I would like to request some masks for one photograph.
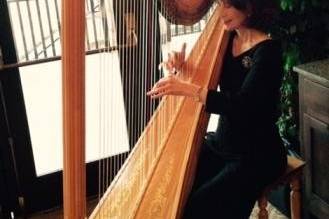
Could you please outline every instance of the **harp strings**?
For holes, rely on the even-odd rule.
[[[171,24],[167,25],[166,34],[157,35],[160,31],[158,13],[159,9],[166,18],[169,14],[167,10],[159,1],[147,0],[137,1],[115,0],[107,1],[101,0],[102,20],[103,39],[105,50],[100,56],[99,95],[99,125],[100,156],[104,158],[98,161],[99,202],[126,159],[129,152],[112,155],[116,151],[121,151],[120,146],[123,134],[119,128],[118,119],[110,120],[118,114],[118,109],[111,101],[115,99],[119,93],[115,86],[111,85],[115,78],[118,62],[120,66],[120,74],[124,98],[130,149],[132,149],[135,142],[139,139],[142,155],[141,160],[146,160],[148,165],[142,167],[138,179],[139,187],[143,187],[146,183],[150,168],[162,151],[161,144],[169,129],[172,118],[176,115],[178,106],[184,98],[175,96],[165,96],[160,104],[155,100],[149,100],[145,93],[164,75],[164,71],[158,69],[158,62],[167,58],[167,54],[161,55],[162,48],[169,52],[173,49],[168,39],[171,39]],[[178,76],[188,81],[192,76],[193,66],[189,62]],[[127,194],[120,193],[116,199],[111,199],[105,203],[110,206],[117,206],[117,200],[131,197],[123,197]],[[156,110],[157,119],[152,120],[148,125],[148,121]],[[107,218],[109,212],[101,212],[102,218]],[[112,51],[111,46],[117,46],[118,50]],[[115,17],[115,22],[111,22],[110,16]],[[139,138],[145,127],[147,131]],[[199,44],[194,49],[200,50]],[[105,157],[104,154],[110,154],[110,157]],[[111,35],[111,31],[118,33]],[[124,212],[124,207],[119,209]],[[111,207],[101,209],[112,209]]]
[[[102,47],[102,53],[100,53],[100,71],[98,87],[99,99],[100,106],[99,107],[99,137],[100,145],[98,167],[98,179],[99,185],[98,200],[100,201],[110,184],[121,162],[122,155],[116,156],[112,155],[117,151],[120,151],[120,143],[119,136],[124,136],[121,129],[120,130],[119,120],[115,118],[119,114],[117,109],[113,104],[113,100],[116,100],[119,93],[116,86],[113,86],[113,82],[117,80],[118,75],[117,75],[119,55],[118,51],[111,48],[114,46],[118,47],[122,42],[122,26],[115,26],[115,21],[113,21],[114,11],[119,12],[124,6],[121,0],[118,4],[114,4],[114,1],[108,1],[100,0],[99,9],[101,12],[101,25],[98,29],[98,33],[101,37],[100,43]],[[103,209],[100,213],[101,217],[106,219],[106,213]],[[119,24],[123,18],[119,18]],[[114,33],[118,32],[118,37]],[[110,205],[113,203],[107,203]]]
[[[128,72],[131,72],[129,73],[134,74],[135,72],[135,64],[134,60],[136,57],[134,56],[136,56],[133,49],[129,49],[128,56]],[[126,96],[131,97],[132,99],[136,98],[134,96],[132,80],[133,79],[129,80],[130,77],[126,77],[125,79],[128,86],[128,92]],[[134,12],[136,11],[136,6],[135,1],[131,7],[130,5],[130,11],[132,18],[133,20],[134,18],[134,24],[132,25],[136,25],[135,16]],[[132,105],[129,105],[128,110],[129,111],[128,115],[129,115],[128,120],[128,124],[131,122],[129,121],[134,121],[134,119],[130,118],[129,119],[130,115],[133,115],[133,110]],[[124,158],[122,156],[120,162],[123,163],[125,159]],[[130,197],[131,196],[128,196],[128,200]],[[129,131],[130,133],[132,132],[130,131]],[[130,137],[129,137],[130,139],[132,138]],[[131,144],[130,147],[131,149]],[[128,182],[123,182],[126,183]],[[127,126],[129,127],[131,126]],[[131,142],[130,140],[129,142]]]

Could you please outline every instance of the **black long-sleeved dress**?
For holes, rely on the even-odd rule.
[[[282,55],[280,42],[275,40],[266,40],[259,43],[252,48],[235,57],[232,54],[232,49],[234,34],[232,32],[225,57],[220,83],[220,91],[208,90],[206,102],[206,112],[220,114],[217,132],[207,134],[199,159],[196,178],[185,211],[184,219],[205,218],[241,219],[248,218],[255,202],[261,190],[283,172],[286,166],[286,153],[275,124],[279,115],[278,109],[281,83],[283,74],[282,63]]]

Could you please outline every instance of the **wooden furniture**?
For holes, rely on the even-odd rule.
[[[305,207],[304,218],[309,218],[310,214],[320,219],[325,219],[329,218],[329,133],[329,59],[306,64],[295,67],[294,70],[299,73],[299,90],[300,112],[300,129],[301,151],[303,158],[307,163],[305,173],[303,198]]]
[[[267,200],[267,196],[271,191],[275,189],[279,186],[289,184],[291,189],[290,197],[291,213],[291,219],[301,219],[301,205],[300,180],[302,173],[303,168],[306,164],[304,162],[294,157],[288,156],[288,165],[286,170],[284,174],[280,177],[273,183],[267,186],[262,193],[258,200],[259,213],[258,215],[259,219],[268,219],[268,213],[266,209],[268,201]]]

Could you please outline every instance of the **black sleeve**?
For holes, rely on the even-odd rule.
[[[281,46],[279,42],[273,40],[257,48],[253,57],[253,63],[239,91],[235,93],[211,90],[208,91],[206,102],[206,111],[210,113],[238,116],[241,115],[245,116],[247,114],[257,111],[262,110],[262,104],[271,101],[278,101],[274,97],[278,94],[281,83],[283,73],[282,68],[282,55]]]

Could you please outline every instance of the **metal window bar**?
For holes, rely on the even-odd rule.
[[[60,17],[59,13],[58,0],[53,0],[50,8],[49,0],[8,0],[8,4],[12,6],[10,8],[14,14],[15,18],[18,22],[15,24],[16,28],[15,38],[16,46],[19,45],[20,48],[15,49],[21,50],[17,52],[19,61],[29,61],[35,59],[46,58],[59,55],[55,43],[58,47],[58,42],[60,35]],[[86,0],[87,5],[89,10],[85,11],[92,21],[90,24],[86,23],[86,28],[91,25],[94,29],[86,33],[87,44],[88,50],[97,48],[100,48],[98,44],[98,39],[96,27],[96,19],[95,15],[98,11],[94,9],[100,7],[98,0]],[[103,25],[101,28],[107,27],[107,25],[106,12],[103,12]],[[92,47],[90,44],[90,35],[94,36],[93,42],[96,44]],[[109,33],[104,32],[107,34],[106,39],[110,39]],[[46,21],[42,23],[42,18],[46,17]],[[45,29],[49,29],[49,33],[46,33]],[[27,12],[24,14],[22,13],[22,9]],[[59,30],[52,29],[56,26]],[[49,57],[49,49],[52,51]]]
[[[174,36],[177,36],[178,34],[178,26],[180,25],[175,25],[174,30]]]
[[[36,0],[36,2],[37,14],[40,31],[41,36],[41,40],[43,48],[43,52],[46,59],[48,57],[47,54],[45,39],[43,27],[41,19],[41,15],[40,6],[39,0]]]
[[[167,31],[167,37],[162,37],[162,39],[167,39],[162,43],[169,42],[171,41],[171,38],[173,34],[172,35],[171,25],[169,21],[166,22],[167,26],[166,24],[167,28],[166,27]]]
[[[20,28],[22,39],[24,50],[25,55],[27,60],[28,60],[28,56],[27,45],[25,35],[24,27],[23,23],[22,18],[20,7],[19,0],[16,0],[15,3],[16,3],[16,7],[18,15],[20,26]]]
[[[212,7],[204,17],[198,22],[188,27],[183,25],[178,25],[172,24],[168,21],[166,21],[167,30],[166,37],[167,41],[165,42],[170,42],[172,37],[173,37],[186,34],[190,34],[200,32],[202,31],[203,27],[202,23],[207,23],[208,19],[209,21],[210,16],[213,12],[215,8],[216,7]]]
[[[60,18],[59,13],[58,0],[54,0],[55,8],[56,16],[57,20],[57,24],[58,28],[59,36],[61,35],[61,31]]]
[[[89,27],[87,23],[87,20],[85,24],[85,30],[86,28],[85,34],[86,42],[87,50],[90,50],[91,48],[89,36],[89,30],[88,26]],[[86,5],[86,16],[88,19],[88,16],[91,10],[90,1],[87,0],[85,1]]]
[[[12,5],[12,9],[16,10],[14,15],[19,24],[15,24],[17,33],[14,32],[16,44],[22,48],[16,48],[22,51],[16,51],[19,56],[19,62],[50,58],[60,56],[57,45],[59,45],[61,26],[58,0],[7,0],[8,3]],[[106,10],[106,2],[103,0],[85,0],[86,4],[86,14],[87,18],[86,25],[86,47],[88,51],[93,50],[101,51],[100,48],[107,47],[111,47],[108,42],[111,42],[112,36],[110,32],[110,26],[108,18],[111,14]],[[167,30],[166,37],[161,39],[168,42],[174,36],[193,33],[200,32],[203,27],[204,22],[210,17],[206,15],[203,20],[189,27],[167,23]],[[42,18],[47,18],[46,22],[42,22]],[[28,13],[22,13],[22,9]]]
[[[49,33],[51,41],[51,45],[50,43],[52,50],[53,56],[56,56],[55,43],[54,41],[53,30],[52,26],[51,21],[50,15],[49,8],[48,0],[45,0],[46,6],[47,19],[48,23]]]
[[[4,63],[2,58],[1,51],[1,47],[0,50],[0,75],[2,70],[14,68],[22,67],[49,62],[61,60],[61,56],[57,56],[35,60],[17,63]],[[107,48],[96,49],[92,50],[86,51],[85,55],[89,55],[107,52],[108,53],[122,49],[119,47],[109,47]]]
[[[104,45],[102,46],[110,46],[109,41],[109,31],[107,17],[108,16],[106,10],[105,2],[104,0],[100,0],[100,5],[102,25],[104,33]]]
[[[86,21],[85,25],[85,29],[86,29],[85,33],[86,43],[87,49],[88,51],[92,48],[90,48],[90,43],[88,31],[88,26]]]
[[[96,27],[95,12],[95,7],[94,0],[90,0],[91,11],[91,15],[93,28],[94,38],[96,49],[100,48],[98,46],[98,40]]]
[[[36,44],[35,36],[34,32],[34,28],[33,24],[32,19],[28,19],[29,21],[29,23],[31,31],[30,30],[33,45],[33,49],[35,58],[36,59],[38,58],[38,54]],[[26,5],[29,18],[33,17],[31,16],[31,12],[30,1],[26,1]]]

